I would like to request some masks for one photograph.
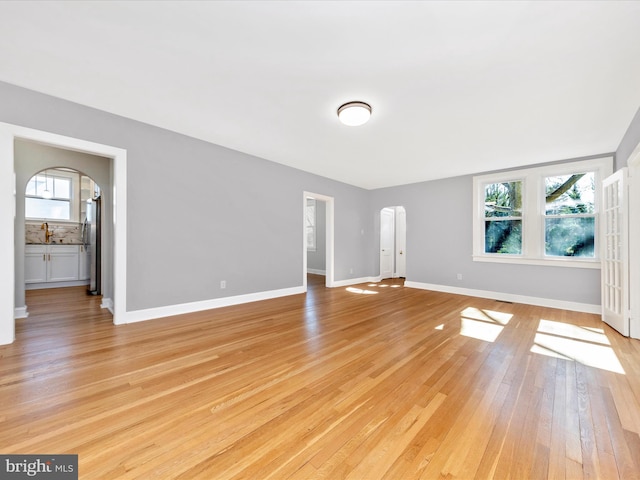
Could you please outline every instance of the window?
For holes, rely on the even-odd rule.
[[[306,201],[305,222],[306,232],[306,239],[307,251],[316,251],[316,200],[312,198],[307,198]]]
[[[72,220],[71,206],[72,192],[72,178],[50,175],[38,174],[31,178],[27,185],[25,193],[25,217],[30,218],[40,218],[60,220]],[[45,195],[45,191],[49,192],[51,196],[50,198]]]
[[[546,166],[474,177],[474,260],[496,262],[573,266],[599,269],[598,240],[598,212],[601,195],[599,185],[612,171],[612,157]]]
[[[516,181],[499,183],[493,183],[485,185],[485,220],[485,247],[485,253],[522,254],[522,181]]]
[[[595,211],[595,172],[590,172],[576,174],[550,177],[545,177],[545,255],[554,256],[571,256],[595,258],[595,228],[596,224]]]

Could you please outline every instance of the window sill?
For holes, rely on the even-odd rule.
[[[473,261],[481,262],[500,263],[547,266],[577,268],[598,269],[602,268],[600,259],[590,259],[576,260],[575,257],[561,258],[536,258],[512,256],[474,255]]]

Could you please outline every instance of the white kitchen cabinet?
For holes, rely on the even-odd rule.
[[[47,250],[45,245],[25,245],[25,283],[32,283],[47,282]]]
[[[25,283],[37,283],[79,281],[79,265],[80,245],[25,245]]]
[[[48,282],[68,281],[78,280],[79,276],[79,246],[75,245],[48,245],[49,253],[47,257],[48,262],[47,279]]]

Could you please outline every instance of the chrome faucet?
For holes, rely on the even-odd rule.
[[[52,236],[53,236],[54,232],[49,230],[49,227],[47,222],[46,222],[41,225],[41,230],[45,230],[45,243],[49,243]]]

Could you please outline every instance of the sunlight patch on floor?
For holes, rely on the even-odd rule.
[[[496,323],[502,325],[506,325],[510,321],[513,316],[512,314],[503,312],[499,312],[485,309],[480,309],[473,307],[468,307],[462,311],[461,316],[465,318],[482,321]]]
[[[399,288],[403,286],[399,284],[375,283],[367,284],[367,287],[374,288]],[[371,295],[369,294],[375,294],[380,293],[375,291],[366,289],[362,289],[354,287],[349,287],[345,289],[352,293]]]
[[[611,345],[605,334],[603,329],[592,328],[588,328],[570,324],[542,319],[541,318],[537,332],[567,337],[574,339],[603,344],[606,345]]]
[[[541,319],[539,325],[538,332],[535,336],[534,343],[530,351],[534,353],[578,362],[585,365],[621,374],[626,374],[602,329],[589,328]]]
[[[460,332],[461,335],[489,342],[494,342],[504,328],[503,326],[466,318],[462,318]]]
[[[352,287],[347,287],[346,290],[347,291],[351,293],[362,294],[369,295],[374,294],[378,294],[378,292],[370,290],[368,290]]]
[[[399,288],[404,286],[401,284],[395,284],[377,283],[371,283],[367,285],[368,287],[379,288]]]
[[[461,313],[461,323],[460,334],[469,337],[488,342],[494,342],[503,330],[505,325],[510,321],[513,315],[509,313],[494,311],[472,307],[467,307]]]

